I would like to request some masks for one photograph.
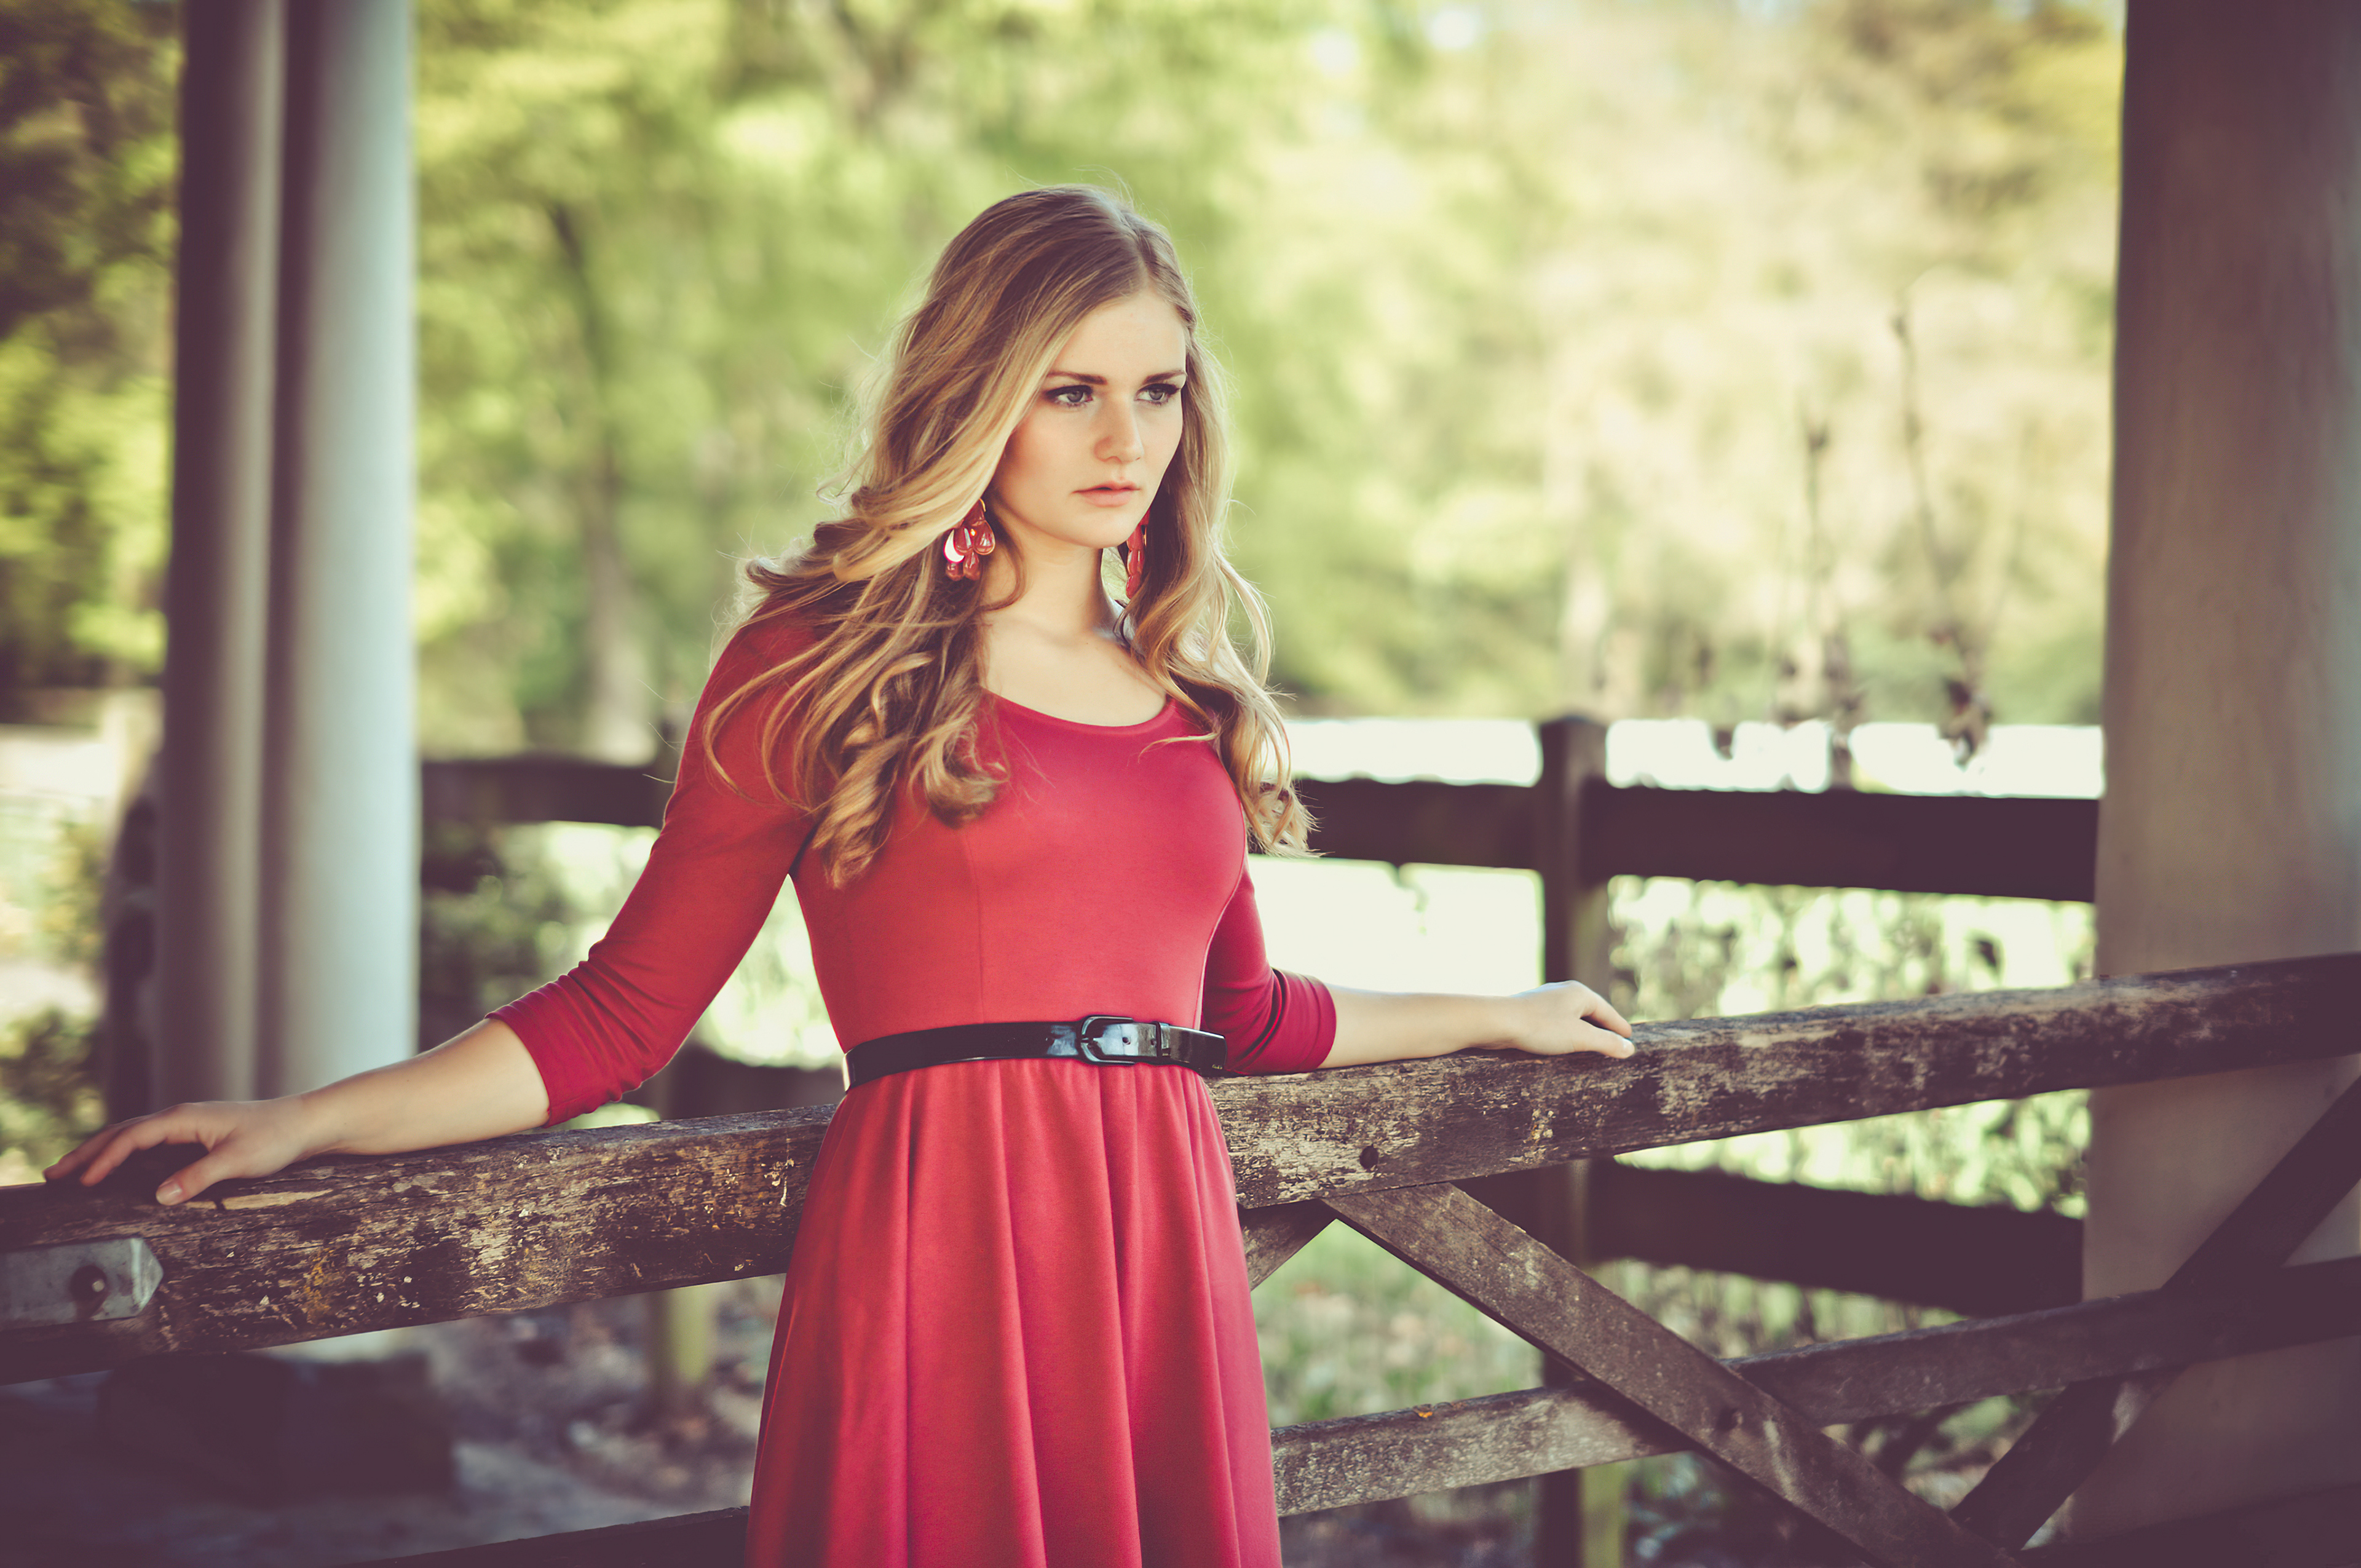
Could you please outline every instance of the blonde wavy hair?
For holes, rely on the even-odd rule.
[[[1267,850],[1302,853],[1311,821],[1292,789],[1285,729],[1267,685],[1269,630],[1262,598],[1224,557],[1221,535],[1231,484],[1223,378],[1200,341],[1198,312],[1168,234],[1109,192],[1087,185],[1021,192],[989,207],[948,245],[933,269],[924,299],[897,332],[843,503],[848,515],[821,525],[800,554],[746,568],[760,597],[744,623],[799,622],[817,636],[813,646],[750,679],[715,703],[701,738],[705,759],[724,779],[714,732],[735,713],[762,705],[761,750],[769,787],[813,813],[808,849],[840,884],[859,876],[883,849],[899,793],[912,789],[947,824],[972,819],[993,802],[1002,784],[972,744],[981,701],[983,618],[1022,592],[1024,565],[1004,533],[1018,584],[1008,598],[987,603],[978,582],[948,579],[934,547],[987,491],[1007,444],[1067,339],[1091,312],[1147,290],[1172,305],[1188,332],[1181,440],[1147,514],[1148,545],[1141,590],[1121,619],[1132,652],[1146,674],[1202,728],[1232,777],[1250,835]],[[1234,622],[1246,632],[1243,652],[1229,635]]]

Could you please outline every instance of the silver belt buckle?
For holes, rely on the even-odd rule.
[[[1178,1042],[1172,1039],[1167,1025],[1113,1015],[1089,1015],[1076,1025],[1077,1047],[1085,1059],[1103,1064],[1174,1061],[1178,1056]],[[1111,1050],[1107,1048],[1119,1038],[1128,1050]]]

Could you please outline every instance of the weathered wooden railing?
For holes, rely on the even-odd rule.
[[[1539,873],[1544,902],[1544,975],[1609,985],[1604,883],[1622,874],[2080,901],[2091,899],[2099,804],[2092,799],[1914,795],[1860,792],[1731,791],[1613,784],[1604,774],[1606,728],[1578,718],[1539,725],[1542,778],[1529,784],[1301,779],[1297,783],[1319,819],[1313,846],[1330,858],[1530,870]],[[1587,1257],[1639,1256],[1652,1263],[1727,1270],[1981,1313],[2061,1304],[2080,1294],[2080,1223],[2062,1216],[1825,1191],[1799,1185],[1626,1167],[1600,1167],[1577,1190],[1585,1213],[1564,1228],[1582,1235]],[[481,824],[560,820],[656,826],[669,788],[660,773],[553,755],[426,763],[423,790],[429,820]],[[456,885],[473,886],[480,866],[449,867]],[[1516,1196],[1494,1182],[1482,1194],[1493,1202]]]
[[[2187,1363],[2361,1332],[2361,1260],[2282,1267],[2297,1243],[2361,1176],[2361,1096],[2347,1095],[2164,1290],[1719,1364],[1615,1298],[1579,1269],[1464,1193],[1458,1181],[1664,1145],[2070,1088],[2121,1084],[2351,1054],[2361,1013],[2361,954],[1799,1013],[1642,1025],[1628,1062],[1481,1054],[1216,1084],[1257,1281],[1339,1217],[1586,1375],[1571,1386],[1282,1429],[1274,1435],[1281,1509],[1295,1512],[1688,1448],[1703,1451],[1779,1495],[1874,1561],[1919,1568],[2006,1562],[2103,1453],[2125,1412]],[[148,1156],[97,1190],[0,1188],[0,1251],[143,1239],[162,1279],[140,1314],[0,1333],[0,1382],[97,1368],[161,1351],[254,1347],[779,1271],[792,1245],[807,1177],[830,1113],[822,1109],[511,1137],[390,1157],[321,1159],[168,1211],[147,1196],[173,1155]],[[1820,1428],[2006,1393],[2069,1389],[1952,1516],[1930,1508]],[[2030,1552],[2026,1562],[2339,1564],[2361,1552],[2361,1498],[2340,1492],[2172,1527],[2171,1532]],[[734,1511],[437,1555],[445,1565],[734,1562],[744,1517]]]

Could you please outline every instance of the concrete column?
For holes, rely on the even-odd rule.
[[[266,1094],[300,1091],[414,1051],[419,805],[411,598],[413,482],[413,198],[409,135],[412,21],[408,0],[339,0],[291,6],[288,18],[285,180],[272,549],[258,1089]]]
[[[2140,0],[2129,11],[2117,352],[2115,480],[2105,692],[2107,771],[2097,878],[2100,970],[2118,973],[2361,949],[2361,7],[2327,0]],[[2094,1097],[2084,1285],[2093,1297],[2158,1285],[2355,1075],[2352,1060],[2108,1091]],[[2131,1431],[2074,1503],[2072,1530],[2087,1536],[2361,1478],[2361,1341],[2192,1368]],[[2314,1259],[2361,1251],[2361,1214],[2349,1199],[2298,1255]]]
[[[269,496],[284,31],[284,0],[186,0],[181,99],[182,165],[176,321],[172,543],[165,590],[168,633],[159,809],[159,1017],[163,1032],[144,1105],[115,1107],[121,1113],[178,1101],[253,1095]]]

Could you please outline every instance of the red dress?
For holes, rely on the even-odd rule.
[[[1264,1396],[1227,1152],[1202,1077],[1183,1068],[1011,1059],[928,1068],[862,1084],[842,1101],[812,1174],[773,1352],[750,1523],[748,1564],[832,1568],[1276,1568],[1279,1561]],[[1224,768],[1174,707],[1138,726],[1086,726],[987,697],[978,740],[1008,782],[982,818],[955,829],[906,801],[873,868],[840,888],[809,858],[795,873],[820,986],[839,1038],[851,1042],[940,1025],[1114,1014],[1198,1025],[1226,1036],[1233,1071],[1303,1070],[1323,1059],[1334,1034],[1334,1004],[1322,984],[1268,968],[1247,877],[1242,814]],[[647,867],[608,934],[577,970],[496,1014],[517,1030],[548,1083],[553,1124],[616,1097],[666,1060],[745,952],[789,870],[807,825],[764,787],[751,715],[719,738],[733,788],[713,776],[692,743]],[[741,631],[708,682],[707,702],[782,657],[804,633],[774,627]]]

